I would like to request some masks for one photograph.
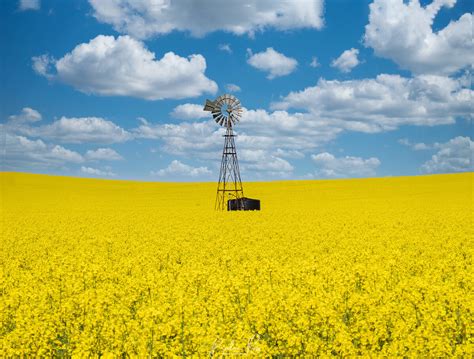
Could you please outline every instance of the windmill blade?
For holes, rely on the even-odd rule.
[[[221,120],[223,116],[224,115],[220,114],[218,115],[214,118],[216,123],[219,123],[220,119]]]
[[[227,118],[223,115],[222,114],[222,119],[220,120],[219,125],[221,125],[222,126],[224,122],[226,119]]]
[[[215,120],[217,124],[218,123],[221,122],[224,117],[224,116],[223,114],[219,114],[221,115],[217,116]]]

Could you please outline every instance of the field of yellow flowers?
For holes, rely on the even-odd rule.
[[[148,183],[71,178],[0,172],[1,196],[0,288],[0,357],[23,356],[87,357],[226,356],[347,356],[472,357],[474,351],[473,228],[473,173],[429,176],[350,180],[245,183],[245,194],[262,200],[262,212],[217,212],[213,211],[215,183]]]

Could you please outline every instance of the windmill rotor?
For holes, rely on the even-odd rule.
[[[240,101],[234,96],[229,94],[220,95],[215,101],[207,100],[204,107],[204,111],[208,111],[212,113],[213,118],[218,125],[226,127],[231,127],[240,121],[242,113],[242,109]]]

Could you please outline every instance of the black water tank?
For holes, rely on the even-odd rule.
[[[243,210],[260,210],[260,200],[243,197],[242,199],[238,199],[228,200],[227,207],[228,211]]]

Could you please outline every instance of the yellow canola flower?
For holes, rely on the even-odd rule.
[[[262,211],[226,213],[213,211],[215,188],[214,183],[148,183],[83,179],[0,172],[1,193],[0,292],[0,357],[100,357],[267,356],[470,357],[474,355],[473,319],[474,298],[472,265],[473,233],[472,173],[445,175],[356,180],[296,181],[245,184],[246,195],[262,199]]]

